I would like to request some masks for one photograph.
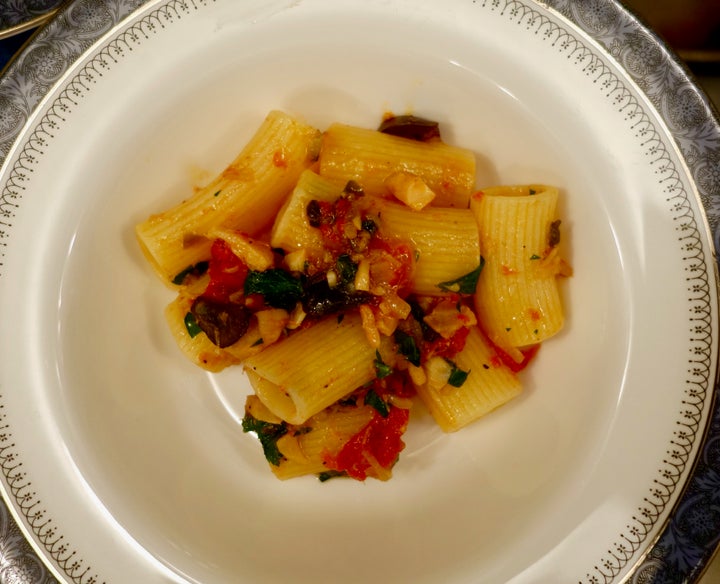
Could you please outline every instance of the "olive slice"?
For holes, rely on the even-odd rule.
[[[251,311],[243,305],[230,302],[223,302],[200,296],[194,300],[190,310],[193,315],[198,326],[214,344],[221,348],[227,347],[235,343],[246,333],[250,323]]]
[[[380,132],[422,142],[427,142],[433,140],[440,139],[439,123],[412,115],[402,115],[387,118],[383,121],[378,129]]]

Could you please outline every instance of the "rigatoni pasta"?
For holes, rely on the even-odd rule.
[[[454,433],[522,393],[521,375],[542,342],[561,330],[564,319],[557,277],[571,274],[559,251],[558,189],[544,185],[522,185],[476,189],[473,152],[443,143],[438,124],[412,116],[387,117],[376,131],[336,123],[323,132],[284,112],[271,112],[235,161],[224,172],[192,198],[136,226],[139,245],[160,278],[177,289],[177,296],[165,310],[169,328],[185,356],[210,372],[242,365],[254,391],[247,397],[243,431],[256,434],[271,470],[281,480],[314,473],[324,480],[337,476],[388,480],[404,446],[403,438],[413,408],[426,407],[443,431]]]
[[[379,229],[391,235],[412,242],[416,255],[415,268],[412,278],[412,292],[423,295],[437,295],[453,292],[451,282],[478,269],[480,262],[480,240],[478,226],[473,214],[469,209],[448,208],[429,206],[418,212],[405,205],[385,200],[377,200],[375,208],[379,218]]]
[[[367,342],[359,315],[349,314],[340,320],[334,316],[327,317],[312,326],[298,331],[283,342],[277,343],[245,361],[245,367],[258,396],[268,409],[284,420],[292,424],[301,424],[313,415],[375,378],[374,360],[376,352]]]
[[[470,150],[454,147],[437,140],[427,142],[412,140],[371,130],[340,124],[332,124],[325,133],[320,154],[320,174],[338,182],[353,180],[361,184],[368,194],[382,196],[388,191],[386,182],[390,176],[399,171],[409,172],[421,178],[436,195],[434,205],[466,208],[474,187],[476,168],[475,157]]]
[[[559,224],[556,219],[556,208],[559,194],[557,188],[542,185],[486,187],[474,195],[471,206],[480,227],[480,237],[485,264],[475,296],[475,307],[485,331],[496,344],[520,361],[520,348],[537,344],[556,334],[563,327],[564,315],[556,276],[567,268],[557,253],[559,241]]]
[[[188,199],[162,213],[150,217],[136,227],[137,237],[147,258],[163,279],[170,281],[187,266],[208,259],[211,242],[207,233],[214,227],[229,227],[252,234],[260,232],[271,222],[287,195],[295,185],[301,173],[312,164],[317,155],[319,131],[282,112],[272,111],[240,154],[222,173]]]
[[[440,357],[434,357],[434,362],[427,367],[435,374],[417,387],[419,394],[442,429],[448,432],[456,431],[506,403],[520,394],[522,390],[521,382],[512,370],[505,366],[496,351],[480,331],[479,327],[472,327],[469,333],[464,347],[458,354],[452,364]],[[460,370],[472,372],[458,388],[449,382],[453,367]]]

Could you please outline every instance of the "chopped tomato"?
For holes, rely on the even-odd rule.
[[[373,476],[373,469],[374,463],[389,471],[397,460],[405,445],[401,438],[407,428],[409,417],[409,410],[390,406],[387,417],[382,417],[379,412],[375,412],[371,421],[349,440],[335,457],[326,461],[330,469],[342,472],[357,480],[364,480],[369,476]]]
[[[216,239],[212,245],[208,271],[210,280],[203,295],[217,301],[228,302],[231,296],[242,291],[248,271],[247,265],[233,253],[229,245],[221,239]]]

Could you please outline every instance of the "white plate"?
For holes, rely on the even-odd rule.
[[[0,306],[5,334],[0,339],[0,400],[8,430],[2,437],[3,495],[36,549],[63,582],[448,582],[620,582],[635,570],[662,531],[686,483],[711,414],[718,339],[715,258],[693,179],[662,118],[628,75],[602,48],[559,14],[532,2],[322,0],[261,2],[152,0],[106,33],[69,68],[36,109],[6,159],[1,176],[3,214]],[[562,187],[564,229],[576,275],[564,287],[568,317],[565,332],[544,346],[532,368],[524,373],[525,395],[457,435],[444,435],[422,414],[411,424],[406,447],[390,483],[300,479],[282,483],[271,477],[258,446],[238,425],[247,384],[239,370],[209,376],[184,361],[166,328],[161,311],[171,296],[146,267],[133,235],[133,224],[189,194],[199,171],[218,172],[232,159],[270,108],[294,112],[322,128],[334,120],[374,127],[385,111],[412,112],[441,121],[447,140],[476,150],[480,164],[479,184],[546,182]]]

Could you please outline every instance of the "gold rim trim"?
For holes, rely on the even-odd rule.
[[[42,15],[40,15],[32,19],[11,27],[0,30],[0,40],[5,39],[26,31],[40,26],[50,19],[57,13],[58,9],[55,8]]]

